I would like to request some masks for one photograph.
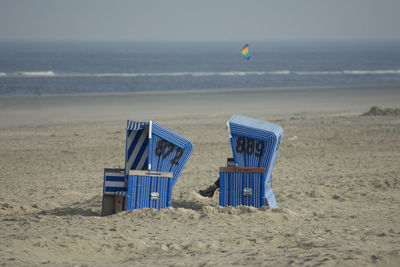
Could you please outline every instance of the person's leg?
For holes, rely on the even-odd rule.
[[[219,187],[219,178],[213,183],[215,184],[218,189]]]
[[[214,183],[207,188],[203,190],[200,190],[199,193],[201,196],[206,197],[211,197],[209,198],[213,197],[214,193],[217,188],[219,188],[219,177]]]

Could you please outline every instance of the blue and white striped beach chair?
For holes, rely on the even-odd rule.
[[[188,140],[152,121],[146,122],[132,121],[128,119],[126,129],[125,169],[105,169],[103,191],[103,203],[102,214],[107,215],[115,213],[119,211],[146,208],[154,208],[158,209],[171,206],[172,192],[173,188],[176,183],[179,176],[191,154],[193,147],[192,143]]]
[[[193,150],[193,143],[174,132],[152,121],[146,122],[141,122],[128,120],[126,126],[125,175],[128,181],[127,202],[127,210],[149,207],[160,209],[160,208],[171,207],[172,191],[181,173]],[[146,174],[142,173],[138,176],[140,170],[151,171]],[[156,202],[155,195],[159,195]],[[157,175],[162,172],[162,176]]]
[[[261,189],[260,193],[262,198],[265,198],[267,202],[263,201],[261,203],[266,203],[272,208],[276,208],[278,207],[272,187],[272,172],[278,153],[284,131],[280,125],[264,121],[262,121],[240,115],[234,115],[227,123],[228,130],[230,134],[231,145],[235,164],[239,167],[250,167],[265,168],[265,172],[262,178],[261,185]]]
[[[156,172],[168,173],[168,179],[164,181],[161,177],[156,179],[161,191],[165,192],[166,200],[165,205],[162,198],[160,197],[157,205],[154,205],[155,208],[169,207],[171,204],[172,190],[178,179],[180,174],[184,167],[192,152],[193,148],[191,141],[164,127],[152,121],[146,122],[140,122],[128,120],[126,130],[125,176],[130,178],[128,185],[128,199],[138,199],[131,194],[147,195],[143,192],[140,192],[130,186],[135,186],[134,179],[135,174],[131,171],[148,170],[154,176]],[[134,204],[128,201],[127,210],[132,209],[140,208],[145,206],[145,204]],[[146,180],[143,176],[143,179],[139,179],[143,184]],[[147,186],[142,186],[141,190],[147,188]],[[155,181],[153,178],[148,181]],[[165,193],[160,193],[163,197]],[[157,203],[153,201],[152,204]]]

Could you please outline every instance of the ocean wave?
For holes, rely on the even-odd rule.
[[[266,72],[266,75],[288,75],[292,73],[292,72],[288,70],[285,70],[281,71],[274,71]]]
[[[114,77],[172,77],[189,76],[196,77],[219,76],[234,76],[263,75],[283,75],[290,74],[290,71],[285,70],[281,71],[272,71],[268,72],[260,71],[253,71],[247,72],[239,71],[217,72],[176,72],[154,73],[56,73],[52,71],[27,72],[5,73],[0,76],[7,77],[71,77],[93,78],[97,77],[101,78]]]
[[[178,77],[187,76],[196,77],[219,76],[258,76],[281,75],[316,75],[396,75],[400,74],[400,70],[354,70],[332,71],[291,71],[287,70],[267,71],[238,71],[216,72],[176,72],[154,73],[77,73],[58,73],[51,70],[47,71],[18,72],[10,73],[0,72],[0,78],[5,78],[9,77],[13,78],[22,77],[41,77],[45,78],[50,77],[57,77],[66,78],[70,77],[75,78],[97,78],[120,77]]]
[[[265,72],[250,72],[232,71],[227,72],[184,72],[162,73],[103,73],[81,74],[65,74],[61,76],[66,77],[169,77],[190,76],[197,77],[218,76],[236,76],[259,75],[266,75],[283,74],[287,74],[287,71]]]
[[[343,71],[344,74],[348,74],[363,75],[375,75],[396,74],[400,74],[400,70],[347,70]]]
[[[302,71],[300,72],[294,72],[294,74],[299,75],[339,75],[344,74],[343,71]]]
[[[385,75],[396,74],[400,74],[400,70],[346,70],[342,71],[311,71],[297,72],[293,72],[294,74],[299,75]]]
[[[35,71],[33,72],[18,72],[18,75],[24,76],[37,77],[54,77],[55,75],[56,74],[52,71]]]

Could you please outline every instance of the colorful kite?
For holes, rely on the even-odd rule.
[[[250,56],[248,50],[248,44],[246,44],[242,49],[242,54],[245,59],[248,60],[250,59]]]

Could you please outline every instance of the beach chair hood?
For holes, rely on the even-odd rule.
[[[141,122],[128,120],[126,130],[126,142],[125,165],[125,171],[128,176],[129,170],[147,170],[165,172],[173,172],[173,177],[171,183],[172,188],[174,186],[179,176],[191,154],[193,149],[193,145],[191,141],[164,127],[153,121],[145,122]]]

